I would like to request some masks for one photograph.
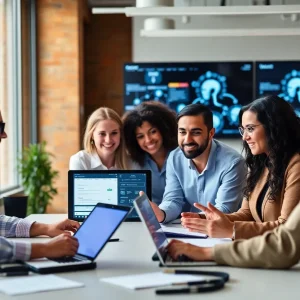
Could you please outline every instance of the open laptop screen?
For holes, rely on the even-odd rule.
[[[151,196],[151,171],[147,170],[108,170],[86,171],[81,170],[77,171],[71,169],[68,173],[68,218],[79,221],[83,221],[89,214],[98,202],[108,204],[127,206],[133,207],[133,201],[138,195],[140,190]],[[134,221],[138,221],[139,218],[135,210],[128,215],[127,220]]]
[[[120,208],[113,206],[109,207],[109,205],[105,206],[97,205],[76,233],[75,236],[78,240],[79,244],[78,252],[76,253],[92,259],[95,259],[98,254],[118,227],[130,209],[126,207]]]
[[[167,251],[166,246],[168,245],[168,241],[166,235],[162,229],[160,224],[157,219],[148,199],[146,195],[144,194],[136,199],[134,203],[134,205],[136,208],[143,222],[146,226],[151,235],[152,238],[156,248],[160,255],[163,260],[167,254]]]

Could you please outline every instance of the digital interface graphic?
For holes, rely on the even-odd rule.
[[[266,95],[274,94],[277,95],[291,104],[299,117],[300,117],[300,61],[278,61],[274,62],[266,61],[264,62],[256,62],[256,94],[257,98]]]
[[[241,107],[253,101],[253,62],[205,62],[203,63],[132,63],[124,65],[124,107],[125,111],[131,110],[137,105],[145,101],[153,100],[162,102],[166,104],[177,113],[188,104],[195,103],[200,103],[209,106],[213,113],[213,120],[216,131],[216,136],[229,137],[235,137],[239,135],[238,130],[238,115]]]

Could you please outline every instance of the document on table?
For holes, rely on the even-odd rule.
[[[83,287],[84,284],[67,279],[54,275],[33,275],[31,276],[5,279],[0,279],[0,291],[5,293],[9,295],[17,295],[33,293],[48,291],[66,289],[72,288]]]
[[[105,278],[100,279],[100,281],[120,286],[131,289],[141,289],[162,286],[170,285],[176,283],[188,282],[195,281],[199,281],[204,279],[204,277],[185,274],[170,274],[159,272],[155,272],[153,273],[139,274]]]
[[[161,224],[162,229],[166,234],[168,237],[181,238],[187,237],[200,238],[207,238],[207,235],[202,233],[195,232],[191,232],[189,231],[180,224],[165,224],[167,225]]]

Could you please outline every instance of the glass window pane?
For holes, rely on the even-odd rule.
[[[7,190],[15,188],[19,185],[17,166],[17,157],[20,145],[19,120],[18,120],[20,105],[18,105],[21,100],[17,93],[18,79],[20,76],[17,66],[20,62],[19,57],[14,53],[17,53],[16,44],[16,38],[18,38],[18,30],[16,30],[16,26],[20,20],[15,20],[18,15],[15,11],[17,4],[19,0],[0,0],[0,108],[3,120],[6,123],[5,128],[8,138],[1,140],[0,151],[0,193]]]

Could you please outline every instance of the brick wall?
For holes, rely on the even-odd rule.
[[[56,183],[59,193],[49,207],[48,212],[56,213],[61,212],[67,212],[67,176],[69,157],[81,149],[82,137],[86,118],[94,110],[100,106],[109,106],[121,114],[123,110],[123,63],[131,60],[131,19],[121,15],[90,15],[87,11],[86,0],[37,0],[37,16],[38,88],[39,110],[39,141],[47,140],[48,150],[54,154],[53,168],[59,171],[60,176]]]
[[[53,168],[59,172],[59,179],[55,182],[59,192],[52,204],[48,208],[49,212],[67,212],[67,175],[69,160],[70,156],[78,151],[80,143],[80,109],[82,89],[83,87],[81,75],[82,62],[81,51],[83,44],[82,30],[81,29],[83,21],[81,18],[81,0],[41,0],[36,1],[37,7],[37,45],[38,59],[37,63],[38,67],[38,108],[39,141],[46,141],[48,150],[55,156],[53,159]]]

